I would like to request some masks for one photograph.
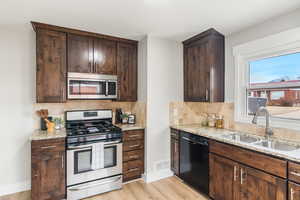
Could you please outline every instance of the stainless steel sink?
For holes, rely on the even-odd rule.
[[[259,141],[259,139],[255,137],[247,135],[242,135],[234,133],[232,134],[224,135],[221,137],[235,141],[238,141],[246,143],[253,143]]]
[[[276,150],[283,151],[293,151],[299,149],[300,149],[300,146],[296,145],[283,142],[277,141],[270,141],[266,140],[264,141],[258,142],[253,145],[255,145],[264,147],[269,148]]]

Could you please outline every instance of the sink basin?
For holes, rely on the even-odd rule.
[[[221,137],[228,139],[236,141],[238,141],[246,143],[253,143],[259,141],[259,139],[258,138],[246,135],[242,135],[234,133],[232,134],[224,135]]]
[[[285,142],[275,141],[269,141],[265,140],[267,141],[263,141],[255,143],[255,145],[262,146],[268,148],[275,149],[273,150],[286,151],[293,151],[299,149],[300,149],[300,146],[295,145],[286,143]]]

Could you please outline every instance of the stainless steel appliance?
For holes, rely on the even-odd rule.
[[[199,191],[207,195],[208,195],[209,191],[209,152],[208,139],[185,132],[181,132],[180,137],[180,172],[179,177],[187,183],[192,186]]]
[[[68,99],[116,99],[117,97],[117,76],[115,75],[105,75],[85,73],[68,73]]]
[[[112,124],[112,110],[89,110],[87,111],[67,111],[66,114],[67,148],[67,200],[75,200],[121,188],[122,186],[122,130]],[[104,165],[100,168],[93,168],[95,160],[102,160]],[[103,145],[102,153],[95,153],[95,147],[100,144]]]

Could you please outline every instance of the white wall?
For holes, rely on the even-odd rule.
[[[30,148],[29,137],[33,129],[33,123],[32,114],[35,85],[35,35],[30,25],[11,26],[0,26],[0,92],[1,96],[0,101],[0,120],[1,130],[0,134],[1,138],[0,151],[0,196],[6,194],[26,190],[30,188]]]
[[[234,102],[234,58],[232,52],[232,48],[237,45],[244,43],[270,35],[284,31],[293,28],[300,27],[300,9],[286,15],[281,16],[267,21],[255,26],[249,28],[243,31],[230,35],[226,37],[225,46],[225,102]]]
[[[170,166],[170,157],[169,124],[169,103],[172,101],[183,101],[183,70],[182,44],[177,42],[162,39],[148,36],[147,39],[147,115],[146,148],[146,181],[150,182],[166,176],[171,175]],[[163,166],[158,167],[159,163]]]

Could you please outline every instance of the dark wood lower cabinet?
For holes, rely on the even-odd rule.
[[[32,200],[60,200],[65,198],[65,144],[64,139],[60,140],[53,139],[55,140],[51,140],[43,141],[45,140],[36,141],[32,141],[32,157],[31,155],[32,169],[32,187],[31,194]]]
[[[179,134],[176,130],[172,130],[171,128],[171,169],[177,177],[178,176],[179,176],[179,167],[180,162],[179,157],[180,154],[179,149]]]
[[[238,200],[239,198],[239,176],[238,169],[239,171],[239,166],[237,163],[225,158],[223,158],[214,154],[210,154],[209,156],[210,158],[209,162],[210,166],[210,185],[209,183],[210,188],[209,195],[215,200]]]
[[[241,178],[240,179],[240,183],[241,193],[240,200],[286,200],[286,180],[263,172],[262,171],[251,168],[245,166],[241,166],[240,169]]]
[[[124,131],[123,134],[123,182],[125,182],[139,178],[141,178],[141,176],[144,172],[144,130],[133,130],[129,131]]]
[[[291,200],[300,200],[300,184],[292,183],[294,182],[289,182],[288,187],[289,188],[288,195],[288,199]]]

